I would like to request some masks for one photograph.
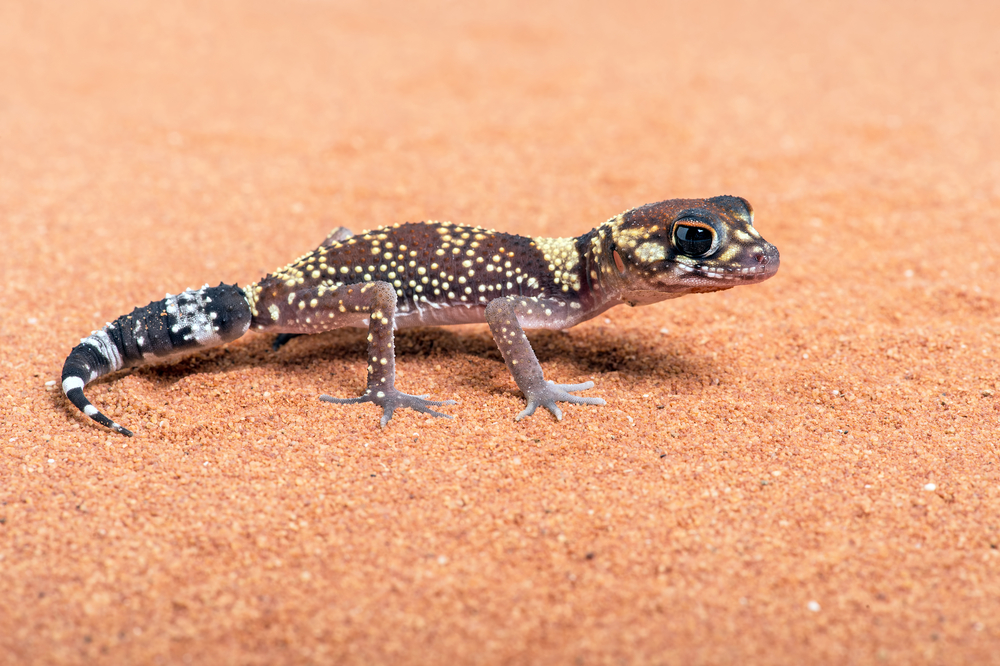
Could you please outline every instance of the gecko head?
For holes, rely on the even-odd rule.
[[[779,265],[779,253],[775,246],[767,242],[753,226],[753,211],[747,200],[734,196],[721,196],[708,199],[685,199],[660,202],[633,209],[609,221],[614,264],[620,274],[628,277],[629,291],[656,292],[669,295],[715,291],[766,280],[776,273]]]

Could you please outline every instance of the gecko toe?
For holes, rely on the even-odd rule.
[[[558,421],[562,421],[563,411],[558,407],[557,402],[565,402],[573,404],[601,405],[606,404],[603,398],[574,395],[570,392],[593,388],[594,384],[590,381],[579,384],[557,384],[551,381],[547,382],[532,389],[528,398],[528,404],[525,410],[518,414],[515,420],[519,421],[532,415],[538,406],[543,406],[552,413]]]
[[[525,409],[518,414],[515,418],[515,421],[519,421],[525,418],[532,416],[537,408],[538,404],[536,402],[529,400],[528,404]]]
[[[548,383],[565,391],[570,392],[592,389],[595,385],[593,381],[589,381],[578,384],[574,384],[558,385],[550,380]]]
[[[419,412],[442,418],[452,418],[454,417],[429,409],[433,407],[456,404],[454,400],[435,401],[427,400],[427,396],[410,395],[392,388],[388,389],[383,388],[374,393],[370,390],[357,398],[337,398],[327,395],[321,395],[320,400],[335,404],[355,404],[371,402],[382,408],[383,412],[380,422],[380,427],[385,427],[391,419],[396,409],[402,407],[409,408]]]
[[[413,407],[416,411],[436,417],[451,419],[455,418],[451,415],[449,415],[435,411],[426,407]],[[445,401],[450,402],[454,405],[454,401]]]
[[[324,394],[319,397],[319,400],[335,404],[357,404],[370,401],[366,394],[355,398],[338,398]]]

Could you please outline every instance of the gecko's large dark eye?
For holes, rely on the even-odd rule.
[[[674,227],[674,240],[676,248],[684,255],[692,257],[699,257],[708,253],[713,246],[715,233],[712,228],[702,224],[688,224],[681,222]]]

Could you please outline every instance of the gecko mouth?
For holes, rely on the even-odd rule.
[[[724,280],[758,280],[773,275],[777,269],[777,263],[773,264],[764,264],[757,266],[732,268],[716,267],[702,265],[690,266],[679,263],[677,267],[689,274],[700,277]]]

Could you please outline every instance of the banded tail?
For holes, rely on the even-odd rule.
[[[85,385],[104,375],[125,368],[136,366],[179,353],[217,346],[239,338],[249,329],[251,312],[243,291],[238,286],[221,284],[217,287],[204,286],[198,290],[188,290],[132,311],[85,338],[71,351],[64,364],[62,375],[62,389],[67,398],[79,409],[93,420],[126,436],[133,436],[132,432],[105,416],[88,401],[83,392]]]

